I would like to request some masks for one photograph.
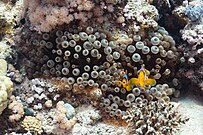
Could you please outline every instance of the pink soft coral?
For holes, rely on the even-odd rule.
[[[88,18],[89,17],[90,17],[89,11],[92,9],[93,9],[94,5],[93,1],[87,0],[41,0],[43,1],[37,0],[33,1],[27,0],[25,0],[25,6],[27,6],[28,10],[28,16],[31,23],[35,30],[39,31],[40,32],[48,32],[57,26],[57,25],[68,24],[72,21],[75,20],[79,20],[83,22],[86,22]]]

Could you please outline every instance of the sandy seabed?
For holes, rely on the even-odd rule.
[[[189,119],[185,124],[181,125],[180,130],[176,135],[203,135],[203,97],[192,94],[188,94],[188,96],[186,96],[180,99],[179,101],[180,105],[179,109],[181,114],[184,116],[189,118]]]

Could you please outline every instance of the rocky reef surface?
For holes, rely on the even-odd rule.
[[[203,94],[203,63],[202,59],[203,29],[202,22],[203,4],[202,0],[177,0],[100,0],[5,0],[0,2],[0,117],[0,130],[0,134],[13,135],[49,134],[58,135],[104,135],[108,134],[117,135],[162,135],[185,134],[188,126],[193,125],[191,130],[196,127],[195,123],[202,125],[201,119],[199,119],[201,106],[188,102],[187,98],[182,101],[183,97]],[[190,106],[196,108],[194,117],[191,109],[182,109]],[[197,134],[201,132],[198,128]]]

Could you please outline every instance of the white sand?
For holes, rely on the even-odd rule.
[[[178,131],[177,135],[203,135],[203,97],[198,97],[194,95],[190,96],[188,96],[184,98],[179,101],[180,105],[179,109],[181,113],[184,117],[185,116],[190,118],[189,121],[188,121],[180,127],[180,131]]]

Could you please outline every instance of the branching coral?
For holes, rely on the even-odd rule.
[[[171,103],[168,105],[164,103],[158,102],[157,101],[143,102],[145,99],[140,98],[139,101],[140,102],[135,103],[127,112],[125,116],[123,116],[123,119],[127,119],[130,123],[132,127],[132,134],[158,134],[162,135],[167,134],[174,134],[175,131],[176,133],[176,128],[179,124],[180,123],[185,121],[186,120],[181,120],[180,115],[177,111],[178,105],[178,104]]]

